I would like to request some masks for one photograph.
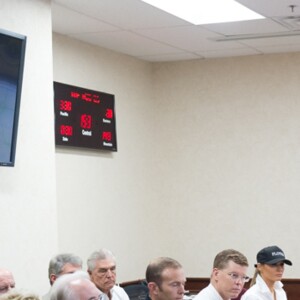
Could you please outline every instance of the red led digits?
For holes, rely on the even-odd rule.
[[[103,132],[102,135],[102,140],[109,141],[113,140],[112,139],[112,135],[111,132]]]
[[[61,100],[60,101],[60,110],[67,111],[71,111],[72,109],[72,105],[71,101]]]
[[[60,128],[60,134],[66,136],[72,136],[73,134],[73,127],[68,125],[61,125]]]
[[[93,103],[98,104],[100,104],[100,97],[98,95],[94,94],[93,95]]]
[[[74,98],[79,98],[80,96],[81,95],[77,92],[71,91],[70,94],[71,97]]]
[[[92,100],[91,97],[93,96],[89,93],[85,93],[83,94],[82,95],[82,100],[89,102],[93,101]]]
[[[106,109],[105,117],[111,119],[113,118],[113,110],[111,109]]]
[[[81,127],[86,129],[90,129],[92,125],[92,116],[90,115],[84,114],[82,115],[81,116],[80,122]]]

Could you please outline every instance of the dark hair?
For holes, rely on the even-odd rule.
[[[177,269],[182,268],[182,265],[177,261],[171,258],[167,257],[159,257],[150,262],[146,270],[146,279],[148,283],[153,282],[160,286],[162,282],[162,278],[161,276],[163,271],[168,268]]]
[[[230,260],[237,264],[243,266],[248,266],[248,261],[246,257],[243,254],[236,250],[232,249],[226,249],[228,250],[224,250],[217,254],[214,260],[213,267],[215,268],[222,269],[226,268]]]

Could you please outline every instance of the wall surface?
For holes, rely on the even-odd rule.
[[[0,6],[1,28],[27,36],[27,43],[21,103],[15,167],[0,167],[0,209],[1,213],[0,224],[1,247],[0,256],[0,267],[7,268],[14,272],[17,287],[26,289],[40,293],[47,291],[49,284],[47,278],[47,267],[49,259],[57,250],[57,228],[54,135],[53,121],[52,56],[51,8],[49,1],[31,0],[22,1],[14,0],[2,0]]]
[[[118,258],[118,280],[134,279],[141,276],[152,250],[148,234],[158,234],[153,229],[153,220],[148,210],[148,205],[154,198],[156,193],[155,189],[156,181],[153,177],[151,168],[156,140],[153,127],[152,88],[152,70],[150,64],[136,60],[128,56],[118,54],[54,34],[53,44],[54,68],[54,80],[56,81],[113,94],[115,95],[116,120],[118,147],[118,152],[95,151],[61,148],[56,148],[59,242],[59,250],[75,252],[85,260],[94,251],[102,247],[110,248]],[[128,258],[128,254],[135,259],[134,267]]]
[[[299,135],[300,122],[298,116],[300,112],[298,75],[300,53],[152,64],[143,62],[54,34],[54,80],[111,93],[116,95],[118,153],[92,152],[61,148],[56,148],[56,154],[59,224],[59,248],[64,251],[72,249],[85,259],[94,250],[103,246],[112,249],[118,257],[118,272],[119,282],[144,277],[145,266],[151,258],[162,255],[172,256],[182,262],[188,276],[209,277],[213,258],[218,251],[234,247],[249,256],[251,276],[257,251],[264,246],[276,244],[282,247],[295,266],[286,269],[286,277],[299,277],[300,272],[297,240],[299,224],[298,218],[300,207],[297,201],[300,194],[298,180],[300,176]]]
[[[159,136],[162,146],[156,157],[157,179],[161,184],[161,192],[157,197],[156,202],[164,203],[161,208],[161,222],[165,221],[164,229],[159,231],[169,240],[165,247],[184,264],[189,276],[208,276],[215,253],[226,248],[234,248],[239,249],[248,256],[250,262],[249,275],[254,271],[253,266],[257,251],[268,245],[279,244],[294,263],[294,267],[286,267],[286,277],[300,277],[298,236],[300,223],[299,218],[300,206],[298,202],[300,191],[299,181],[300,175],[299,129],[300,125],[299,77],[300,53],[276,55],[244,57],[160,64],[156,64],[153,75],[156,106],[156,125],[162,129]],[[168,212],[169,218],[163,217]]]
[[[15,168],[0,167],[0,233],[2,242],[0,266],[11,269],[15,275],[17,286],[42,293],[48,290],[47,271],[48,261],[56,252],[70,251],[78,254],[85,260],[91,252],[102,246],[112,249],[118,257],[118,280],[123,281],[144,277],[145,266],[151,258],[161,255],[172,256],[182,262],[189,277],[209,276],[213,256],[220,250],[231,247],[241,250],[247,255],[252,266],[257,251],[266,245],[279,244],[295,265],[286,269],[286,278],[300,278],[298,233],[299,229],[300,162],[299,113],[299,53],[154,64],[147,63],[54,34],[53,41],[54,80],[114,94],[116,101],[118,152],[87,151],[54,147],[54,135],[51,12],[49,0],[5,0],[0,3],[1,28],[27,35],[27,44]]]

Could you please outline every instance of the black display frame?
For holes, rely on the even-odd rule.
[[[115,115],[115,96],[112,94],[55,81],[53,83],[54,97],[55,131],[55,144],[59,147],[71,147],[83,149],[87,149],[111,151],[117,152],[116,120]]]
[[[0,166],[15,167],[16,152],[20,110],[24,68],[27,37],[24,35],[3,29],[0,29],[0,85],[2,85],[0,89],[0,116],[2,115],[3,124],[0,123],[0,130],[2,130],[0,140],[0,146],[2,149],[0,155]],[[14,95],[9,96],[9,101],[14,101],[13,110],[9,106],[9,102],[4,102],[8,100],[5,91],[5,84],[8,85],[8,83],[15,88]],[[10,109],[12,113],[8,113]],[[1,77],[5,78],[1,80]]]

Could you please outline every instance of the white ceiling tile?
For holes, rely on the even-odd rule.
[[[199,54],[190,53],[186,52],[182,52],[184,53],[172,53],[156,55],[140,56],[137,58],[144,60],[155,62],[173,61],[184,60],[199,59],[203,59],[204,57]]]
[[[95,44],[105,48],[111,49],[119,52],[134,56],[140,56],[157,54],[172,53],[176,53],[182,51],[176,48],[136,35],[127,31],[119,31],[117,32],[113,32],[107,33],[107,32],[87,34],[81,35],[69,35],[72,37],[77,38],[88,43]]]
[[[237,22],[233,22],[217,24],[209,24],[202,26],[214,32],[225,35],[232,35],[251,34],[255,34],[275,32],[281,32],[288,31],[288,29],[276,22],[270,19],[261,19],[259,20],[254,20]]]
[[[285,45],[267,46],[261,46],[256,48],[260,51],[260,52],[265,54],[276,53],[282,53],[299,52],[300,50],[300,44],[296,45]]]
[[[199,52],[199,54],[206,58],[210,58],[227,57],[239,56],[254,55],[260,54],[262,53],[254,49],[248,48],[240,48],[238,49],[228,49],[209,51],[203,52]]]
[[[264,46],[269,46],[271,47],[281,45],[279,46],[285,45],[290,46],[288,45],[300,44],[300,34],[299,36],[279,37],[261,38],[257,39],[252,39],[242,40],[239,42],[245,45],[253,47]]]
[[[206,57],[221,57],[279,52],[298,51],[300,42],[300,0],[236,0],[254,11],[267,17],[266,19],[199,26],[194,25],[160,10],[140,0],[52,0],[53,9],[52,14],[53,31],[70,36],[79,40],[149,61],[164,61],[192,59]],[[295,11],[291,12],[290,4],[296,4]],[[216,41],[221,39],[228,39],[225,41]]]
[[[215,41],[216,37],[217,38],[221,36],[202,28],[199,26],[182,26],[178,27],[174,27],[158,29],[148,29],[134,30],[145,37],[177,47],[179,49],[190,51],[205,50],[217,49],[226,48],[236,48],[240,47],[239,43],[235,42],[229,42],[221,44]]]
[[[300,0],[236,0],[236,1],[266,17],[278,16],[295,15],[300,15]],[[295,9],[293,14],[290,7],[288,7],[292,4],[296,5]]]
[[[90,0],[86,1],[80,0],[54,0],[54,2],[64,5],[86,15],[126,29],[135,28],[141,28],[173,26],[178,26],[191,24],[187,22],[154,7],[139,0]]]
[[[53,3],[52,6],[52,15],[53,31],[58,32],[62,34],[79,33],[86,33],[104,31],[112,31],[119,30],[119,28],[100,21],[96,19],[88,17],[87,16]]]

